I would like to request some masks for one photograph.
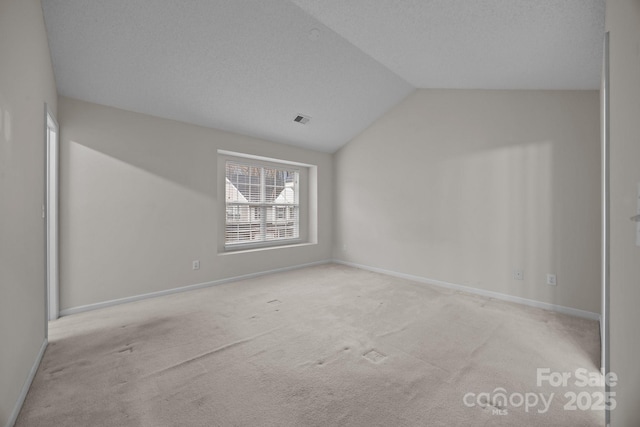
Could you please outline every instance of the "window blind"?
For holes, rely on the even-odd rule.
[[[299,172],[289,167],[268,167],[256,164],[233,161],[227,161],[225,166],[226,206],[225,247],[231,247],[258,244],[299,238]]]

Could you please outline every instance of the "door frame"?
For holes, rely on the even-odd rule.
[[[603,69],[602,96],[602,261],[602,288],[601,339],[601,367],[605,374],[608,372],[609,366],[609,263],[609,215],[610,199],[609,144],[610,146],[609,115],[609,32],[606,32],[604,42],[604,64]]]
[[[602,134],[602,256],[601,263],[602,267],[601,322],[601,368],[603,375],[607,375],[610,370],[609,336],[610,292],[610,168],[610,88],[609,59],[610,52],[609,48],[610,34],[607,30],[604,39],[604,51],[601,94]],[[605,426],[610,424],[610,409],[605,409]],[[610,387],[605,381],[605,395],[609,397]]]
[[[59,220],[58,216],[59,184],[59,125],[49,106],[45,103],[45,138],[46,150],[45,185],[45,206],[43,210],[46,226],[46,318],[46,322],[57,319],[59,315]]]

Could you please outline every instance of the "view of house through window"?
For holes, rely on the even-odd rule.
[[[232,161],[226,161],[226,214],[225,243],[226,247],[299,238],[299,174],[297,170],[284,167],[267,167],[259,165]]]

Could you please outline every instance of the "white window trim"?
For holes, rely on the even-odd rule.
[[[219,187],[220,213],[219,230],[221,230],[218,247],[220,254],[229,253],[239,253],[259,249],[266,249],[296,246],[309,243],[313,244],[317,243],[309,228],[311,216],[318,216],[311,212],[310,183],[311,170],[315,171],[316,166],[298,162],[222,150],[218,150],[218,165],[219,171],[218,176],[221,183]],[[299,175],[299,202],[298,206],[299,212],[299,233],[297,238],[271,240],[267,241],[227,244],[225,239],[226,221],[226,161],[231,161],[240,163],[272,168],[295,169]]]

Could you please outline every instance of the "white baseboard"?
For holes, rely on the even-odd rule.
[[[340,260],[334,258],[333,263],[341,264],[361,269],[401,278],[421,283],[429,284],[455,290],[463,291],[469,293],[497,299],[552,311],[583,318],[600,321],[601,317],[600,314],[573,308],[524,298],[501,293],[438,280],[383,269]]]
[[[27,395],[33,380],[39,367],[45,351],[49,341],[45,338],[42,344],[38,354],[32,366],[27,378],[24,383],[18,399],[15,404],[12,412],[7,422],[6,427],[13,427],[18,417]]]
[[[160,291],[112,300],[96,303],[65,309],[60,311],[60,316],[65,316],[127,303],[166,295],[220,285],[226,283],[253,278],[269,274],[276,273],[324,264],[331,263],[333,260],[328,259],[310,263],[302,264],[264,271],[237,276],[196,284]]]
[[[60,312],[60,316],[65,316],[126,303],[182,292],[209,287],[236,281],[253,278],[265,275],[334,262],[340,264],[414,281],[416,282],[434,285],[446,288],[520,304],[593,320],[601,320],[600,314],[573,308],[524,298],[478,288],[398,272],[340,260],[335,259],[320,261],[275,269],[222,279],[139,295],[112,300],[65,309]]]

